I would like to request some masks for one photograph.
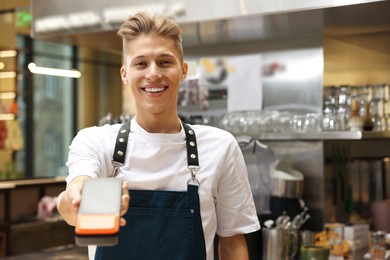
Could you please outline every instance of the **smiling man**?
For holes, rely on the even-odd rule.
[[[144,13],[138,13],[124,22],[118,33],[123,38],[123,66],[120,71],[123,83],[130,88],[135,100],[136,114],[130,123],[87,128],[80,131],[71,143],[67,165],[69,170],[66,189],[58,198],[58,209],[68,223],[74,225],[78,210],[83,181],[88,178],[122,178],[124,182],[122,200],[122,219],[118,245],[110,247],[89,246],[90,259],[109,259],[150,260],[159,259],[182,260],[186,259],[203,260],[214,260],[214,238],[217,233],[219,237],[219,259],[224,260],[248,260],[248,252],[244,234],[256,231],[260,228],[249,184],[245,163],[236,139],[229,132],[209,126],[186,124],[179,119],[177,109],[177,96],[180,83],[186,78],[188,66],[184,61],[180,28],[174,21],[162,16],[151,16]]]

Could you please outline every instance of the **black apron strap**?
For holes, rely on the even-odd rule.
[[[186,138],[187,155],[188,167],[199,167],[198,153],[197,148],[197,143],[195,133],[189,125],[183,122],[183,126],[185,130]]]
[[[199,161],[198,156],[197,143],[195,133],[193,129],[187,124],[183,122],[183,126],[185,131],[186,138],[187,158],[188,168],[190,169],[191,173],[191,177],[187,182],[188,186],[190,184],[199,186],[200,183],[196,177],[196,173],[199,169]]]
[[[130,120],[122,125],[117,135],[115,147],[113,155],[112,163],[114,167],[113,172],[113,177],[117,176],[117,171],[119,167],[123,166],[125,160],[126,152],[130,130]],[[199,161],[198,156],[197,143],[195,133],[193,129],[187,124],[183,122],[183,126],[185,131],[186,139],[187,159],[188,167],[191,171],[191,180],[196,182],[199,184],[195,177],[196,173],[199,169]]]
[[[130,120],[122,125],[117,135],[116,141],[115,148],[113,155],[112,163],[114,167],[112,177],[114,177],[117,175],[117,171],[119,167],[123,166],[125,159],[126,152],[129,134],[130,132]]]

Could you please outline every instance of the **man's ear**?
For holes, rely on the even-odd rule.
[[[188,63],[184,62],[182,66],[182,72],[180,80],[183,81],[186,79],[188,71]]]
[[[126,70],[124,66],[122,66],[120,70],[121,77],[123,84],[128,85],[129,83],[127,76],[127,74]]]

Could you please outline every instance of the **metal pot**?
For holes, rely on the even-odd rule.
[[[287,198],[296,198],[298,199],[302,197],[303,189],[303,180],[289,180],[285,179],[273,178],[272,181],[272,189],[271,193],[273,196]]]
[[[304,178],[302,173],[292,168],[291,165],[283,161],[279,161],[275,169],[272,173],[271,178],[272,176],[272,185],[271,194],[274,196],[286,198],[301,198],[303,191],[303,186]]]
[[[262,260],[288,260],[293,259],[297,252],[298,246],[298,238],[297,231],[290,230],[286,229],[272,228],[270,229],[266,228],[262,230],[263,242],[263,247]]]

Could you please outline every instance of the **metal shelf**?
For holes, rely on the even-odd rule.
[[[390,138],[390,131],[383,131],[379,132],[375,131],[365,131],[367,132],[363,132],[363,134],[362,138],[365,139],[381,139]]]
[[[364,135],[361,131],[329,131],[327,132],[302,132],[280,133],[263,133],[259,134],[257,138],[260,140],[358,140],[362,139]],[[390,132],[388,136],[390,137]]]
[[[302,132],[280,133],[261,133],[256,137],[260,140],[355,140],[376,139],[385,139],[390,138],[390,131],[383,131],[379,132],[373,131],[329,131],[325,132]]]

